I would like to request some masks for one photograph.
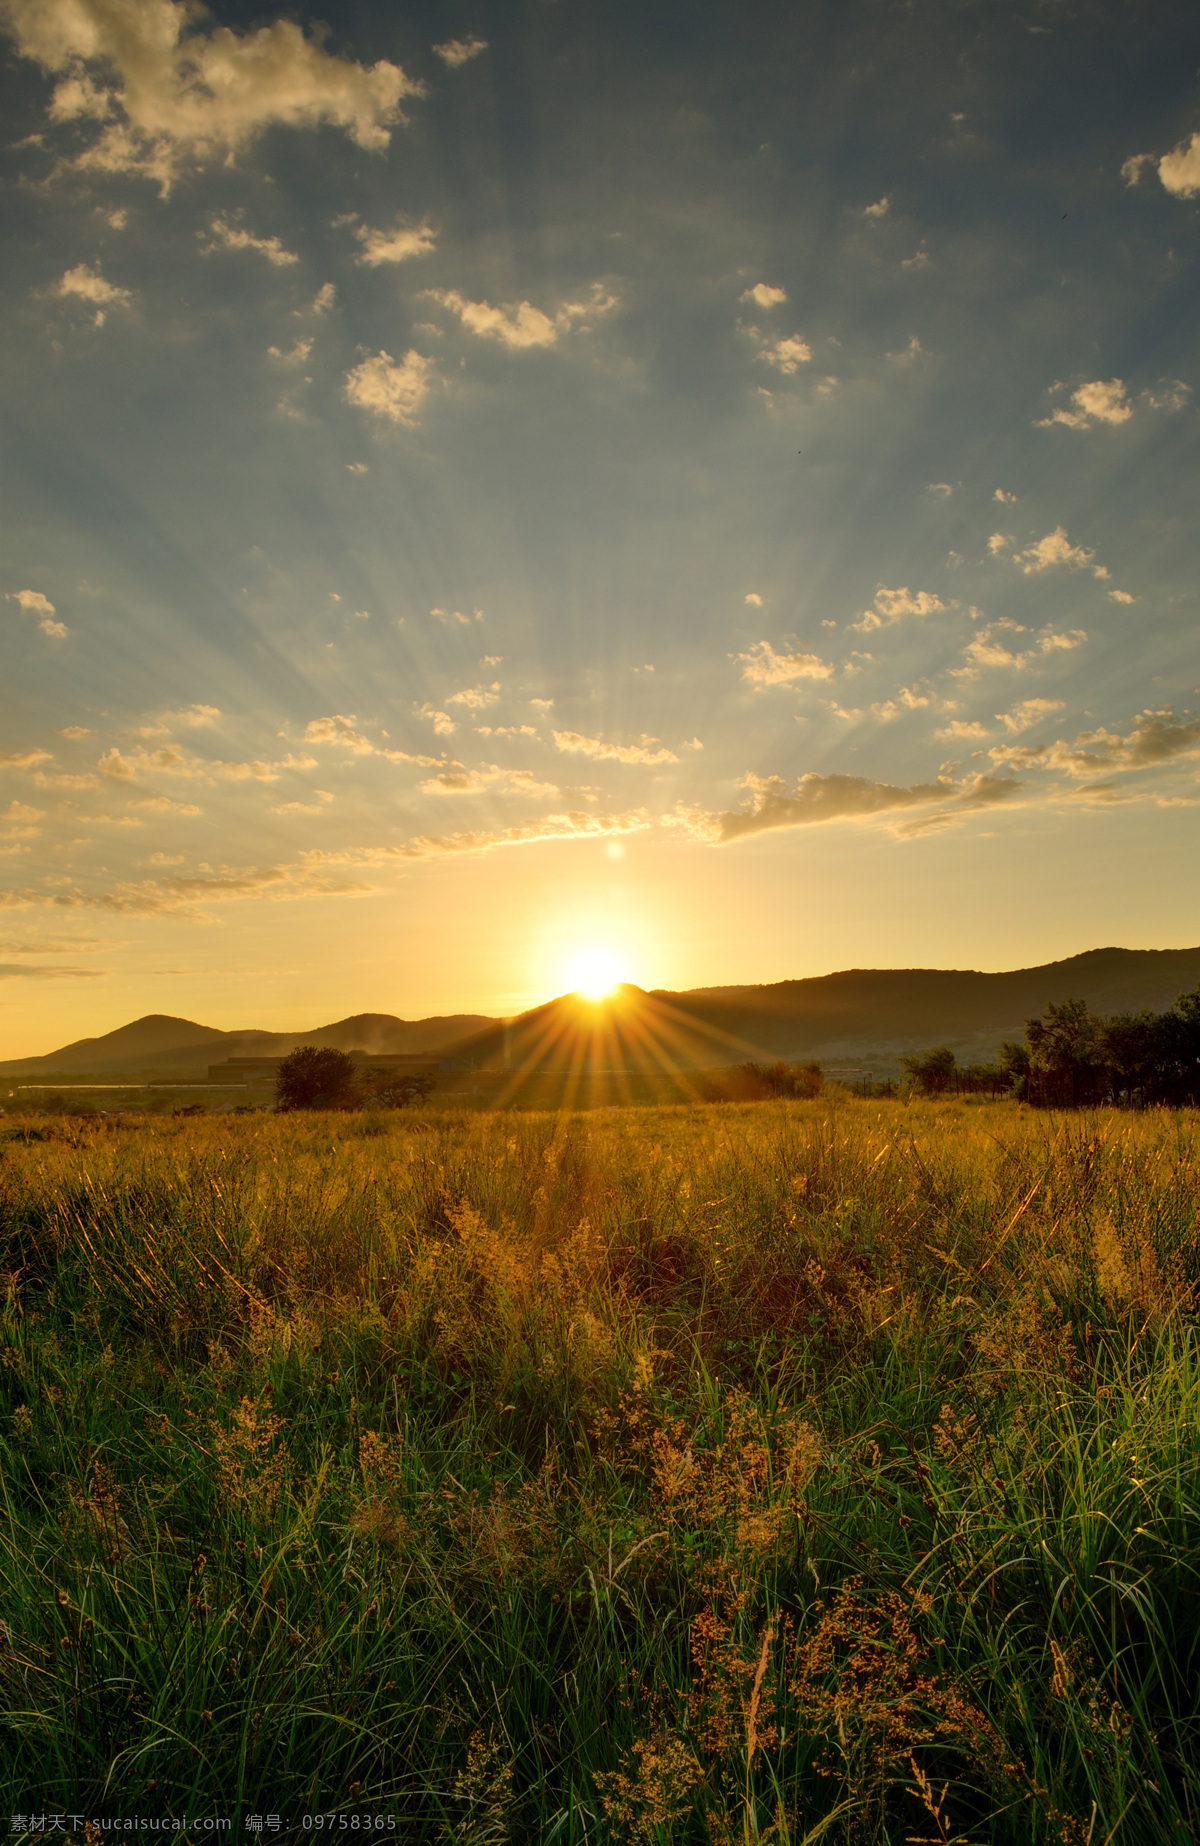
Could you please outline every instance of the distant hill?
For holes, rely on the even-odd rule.
[[[0,1075],[105,1075],[158,1073],[183,1076],[204,1075],[209,1064],[234,1056],[283,1055],[303,1043],[349,1050],[362,1049],[372,1054],[437,1052],[495,1023],[486,1015],[460,1014],[408,1021],[387,1014],[363,1013],[334,1023],[301,1031],[278,1033],[261,1030],[228,1032],[161,1014],[148,1015],[99,1037],[79,1040],[45,1056],[0,1062]]]
[[[962,1056],[986,1057],[1003,1038],[1020,1036],[1025,1019],[1066,998],[1082,997],[1097,1014],[1163,1009],[1200,982],[1200,947],[1175,950],[1098,949],[1050,964],[1007,972],[924,969],[856,969],[767,985],[715,987],[676,992],[623,986],[601,1008],[568,994],[506,1022],[468,1013],[406,1021],[388,1014],[362,1013],[330,1024],[295,1032],[223,1031],[157,1013],[41,1057],[0,1063],[0,1076],[203,1075],[209,1064],[238,1056],[282,1054],[305,1042],[374,1054],[462,1052],[475,1069],[568,1071],[623,1068],[648,1072],[720,1066],[762,1057],[849,1059],[866,1056],[895,1057],[913,1049],[948,1043]]]
[[[1049,1003],[1080,996],[1098,1014],[1167,1009],[1180,993],[1200,983],[1200,949],[1159,950],[1104,948],[1036,967],[998,973],[933,969],[853,970],[772,985],[705,988],[664,996],[700,1026],[754,1043],[765,1053],[790,1058],[852,1056],[875,1050],[896,1053],[943,1043],[980,1053],[1007,1037],[1020,1036],[1025,1018],[1041,1013]]]
[[[998,973],[932,969],[854,970],[768,985],[647,992],[627,984],[601,1009],[570,994],[478,1034],[459,1047],[480,1068],[556,1070],[704,1068],[764,1057],[845,1059],[866,1056],[897,1057],[907,1051],[944,1043],[974,1058],[987,1056],[1002,1039],[1021,1036],[1025,1019],[1066,998],[1081,997],[1099,1014],[1168,1008],[1179,994],[1200,982],[1200,949],[1140,951],[1109,947],[1034,968]]]

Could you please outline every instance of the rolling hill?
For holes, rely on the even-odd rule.
[[[986,1057],[1002,1039],[1020,1036],[1026,1018],[1063,999],[1080,996],[1098,1014],[1167,1009],[1180,993],[1200,984],[1200,947],[1175,950],[1097,949],[1053,963],[1005,972],[926,969],[856,969],[766,985],[721,986],[678,992],[623,986],[601,1007],[568,994],[506,1022],[468,1013],[408,1021],[383,1013],[363,1013],[306,1031],[224,1031],[162,1014],[149,1015],[99,1037],[82,1039],[41,1057],[0,1063],[2,1076],[204,1075],[208,1064],[239,1056],[283,1054],[303,1043],[378,1054],[460,1052],[476,1070],[692,1069],[737,1063],[749,1058],[894,1058],[911,1049],[946,1043],[965,1057]]]

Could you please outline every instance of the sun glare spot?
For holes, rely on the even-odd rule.
[[[565,963],[565,972],[568,985],[585,998],[596,1001],[606,998],[627,977],[625,968],[620,958],[610,949],[600,946],[589,946],[575,951]]]

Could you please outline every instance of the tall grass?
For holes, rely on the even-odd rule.
[[[831,1094],[819,1100],[560,1115],[231,1117],[10,1131],[0,1148],[3,1316],[0,1326],[0,1774],[13,1813],[279,1815],[283,1834],[320,1811],[364,1823],[391,1814],[406,1841],[1061,1841],[1076,1846],[1196,1840],[1200,1802],[1200,1364],[1196,1336],[1200,1143],[1194,1114],[1036,1116],[1006,1103],[869,1103]]]

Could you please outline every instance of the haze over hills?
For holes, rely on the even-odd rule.
[[[761,1057],[848,1059],[869,1055],[891,1056],[945,1042],[970,1057],[984,1057],[1004,1038],[1019,1036],[1026,1018],[1063,999],[1081,996],[1097,1014],[1167,1009],[1181,992],[1200,984],[1200,947],[1175,950],[1098,949],[1050,964],[1000,973],[928,969],[861,969],[766,985],[717,987],[678,992],[623,986],[600,1008],[569,994],[507,1022],[469,1013],[408,1021],[382,1013],[364,1013],[302,1032],[225,1031],[165,1015],[152,1014],[98,1037],[82,1039],[44,1056],[0,1063],[5,1076],[159,1074],[196,1077],[227,1057],[283,1054],[300,1044],[318,1044],[379,1055],[460,1052],[474,1068],[705,1068]]]

